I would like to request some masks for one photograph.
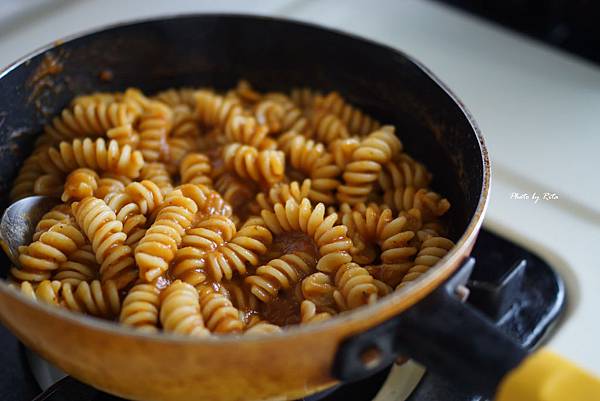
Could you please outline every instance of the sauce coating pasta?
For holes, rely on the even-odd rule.
[[[393,126],[381,123],[347,101],[337,92],[324,93],[301,87],[288,92],[260,92],[243,80],[236,87],[224,93],[205,88],[172,89],[150,96],[132,88],[116,93],[96,93],[79,96],[47,125],[16,178],[10,196],[13,201],[32,195],[52,195],[64,202],[41,217],[30,245],[19,248],[21,266],[11,268],[12,286],[30,299],[117,322],[135,330],[197,336],[277,333],[289,324],[317,324],[340,314],[372,303],[426,274],[454,245],[446,236],[445,215],[450,207],[449,201],[429,187],[432,177],[426,166],[407,154]]]

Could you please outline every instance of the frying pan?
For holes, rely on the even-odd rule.
[[[223,336],[196,340],[167,334],[142,334],[121,326],[30,301],[0,282],[0,319],[22,342],[71,375],[104,391],[135,400],[249,400],[302,397],[338,383],[367,376],[392,362],[398,354],[412,356],[432,370],[456,380],[457,384],[503,400],[539,399],[533,394],[553,380],[571,391],[593,391],[594,380],[565,362],[553,363],[562,375],[558,378],[547,362],[559,358],[544,352],[529,357],[524,349],[496,330],[492,324],[457,298],[456,293],[474,265],[469,255],[481,225],[488,200],[490,184],[490,165],[484,142],[472,117],[458,99],[425,67],[401,52],[360,38],[306,24],[270,18],[230,15],[190,15],[125,24],[58,41],[14,63],[0,74],[0,187],[4,207],[9,187],[44,123],[66,106],[73,96],[94,91],[112,91],[134,86],[151,93],[170,87],[197,86],[231,87],[242,77],[264,90],[282,90],[305,85],[326,90],[335,90],[381,121],[394,124],[407,150],[434,172],[433,187],[447,196],[453,205],[448,220],[456,246],[433,269],[412,284],[370,306],[346,313],[320,324],[286,329],[283,333],[260,337]],[[563,380],[577,378],[577,387]],[[530,377],[535,378],[527,386],[520,385]],[[8,259],[1,260],[6,274]]]

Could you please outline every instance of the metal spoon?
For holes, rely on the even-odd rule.
[[[37,224],[41,217],[53,207],[60,203],[60,199],[46,196],[32,196],[21,199],[9,206],[5,211],[0,222],[0,244],[14,265],[20,268],[20,264],[18,258],[18,247],[22,245],[28,245],[31,241]],[[50,393],[46,391],[51,384],[65,377],[67,375],[55,367],[27,348],[26,353],[28,358],[37,382],[43,387],[44,393],[35,399],[45,399]]]
[[[18,247],[22,245],[27,245],[31,242],[36,225],[43,215],[53,207],[60,203],[60,199],[46,196],[30,196],[22,199],[10,205],[5,211],[0,222],[0,244],[11,261],[18,267],[20,267],[18,256]]]

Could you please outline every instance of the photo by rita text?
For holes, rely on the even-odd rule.
[[[531,201],[537,204],[540,200],[545,201],[559,200],[559,196],[557,193],[549,192],[539,192],[541,193],[535,192],[531,193],[525,192],[511,192],[510,199],[514,200],[518,200]]]

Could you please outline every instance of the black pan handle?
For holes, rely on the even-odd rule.
[[[457,290],[467,282],[475,263],[474,258],[468,258],[453,276],[424,299],[397,316],[369,330],[346,339],[340,346],[335,357],[332,373],[335,378],[344,381],[351,381],[370,376],[378,370],[390,365],[400,355],[409,356],[424,365],[431,371],[450,380],[460,386],[485,396],[492,397],[503,377],[514,368],[526,357],[528,352],[519,344],[496,328],[492,321],[476,309],[462,301],[457,294]]]

